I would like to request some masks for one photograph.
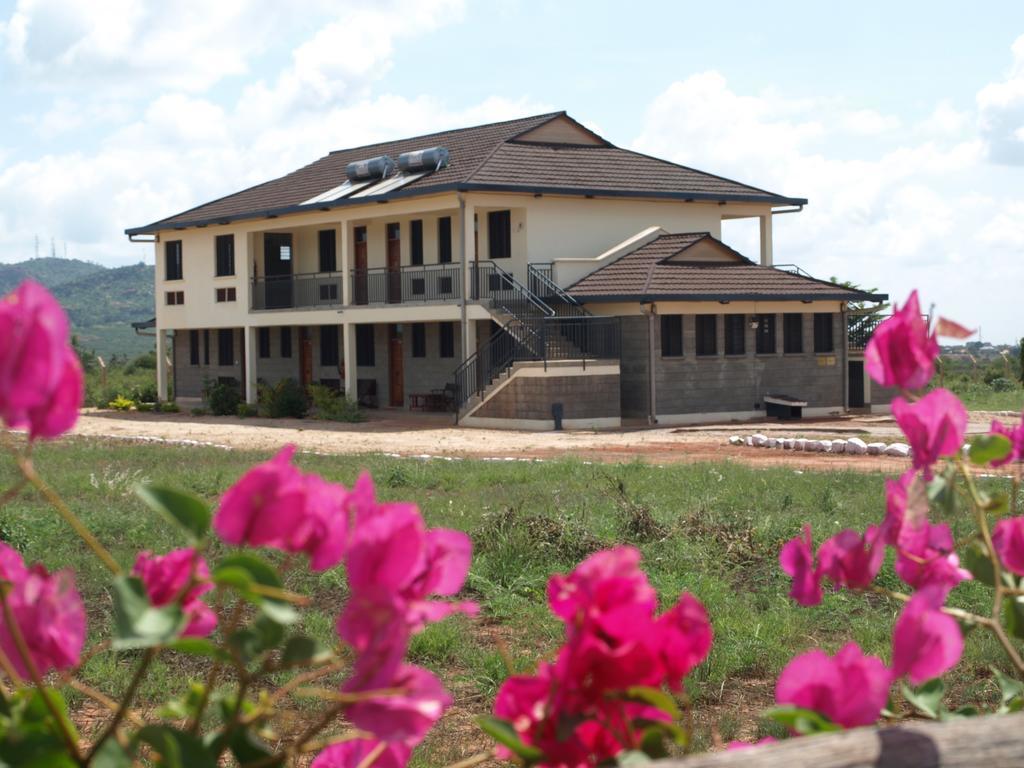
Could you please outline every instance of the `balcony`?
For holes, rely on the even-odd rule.
[[[877,327],[891,316],[878,313],[873,314],[852,314],[848,316],[847,326],[848,336],[848,348],[852,351],[863,351]]]
[[[358,305],[403,304],[454,301],[462,297],[462,271],[458,265],[441,264],[425,266],[407,266],[394,271],[385,269],[351,270],[351,303]],[[321,309],[342,306],[344,273],[330,272],[258,277],[252,282],[252,309],[257,311],[284,309]]]

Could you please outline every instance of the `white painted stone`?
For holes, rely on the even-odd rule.
[[[736,435],[734,435],[729,438],[729,443],[732,445],[742,445],[744,441],[743,437]]]
[[[882,454],[887,446],[887,444],[883,442],[873,442],[866,445],[867,453],[870,455],[878,455]]]
[[[764,447],[767,443],[768,438],[762,434],[753,434],[753,440],[755,447]]]
[[[822,445],[820,441],[816,440],[807,440],[805,446],[805,451],[810,452],[822,452]]]
[[[777,438],[769,437],[766,442],[766,448],[776,448],[779,442]]]
[[[859,438],[854,437],[846,441],[846,453],[857,455],[863,455],[867,453],[867,444]]]
[[[804,451],[806,448],[806,439],[798,438],[794,440],[793,450],[798,451]]]
[[[834,439],[831,445],[833,453],[845,453],[847,441],[843,439]]]
[[[795,439],[791,438],[785,438],[783,441],[783,448],[789,450],[794,449],[795,445]]]
[[[744,441],[745,443],[748,447],[754,447],[753,436],[747,436]]]
[[[893,443],[887,447],[884,453],[887,455],[901,457],[908,457],[911,452],[909,445],[902,443]]]

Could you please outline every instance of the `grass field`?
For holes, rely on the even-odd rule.
[[[701,732],[698,744],[707,747],[712,724],[724,739],[772,731],[758,719],[758,711],[770,703],[775,678],[789,657],[813,645],[833,650],[851,639],[887,659],[891,624],[898,608],[884,600],[834,593],[815,609],[800,609],[787,598],[788,583],[776,565],[779,546],[810,521],[818,541],[845,526],[861,527],[880,518],[884,504],[883,477],[852,472],[819,474],[782,468],[757,470],[731,464],[655,466],[641,464],[599,465],[570,460],[543,463],[451,461],[300,455],[301,468],[350,485],[362,467],[372,471],[381,498],[417,501],[430,525],[460,528],[470,533],[476,550],[466,593],[484,607],[479,620],[453,619],[430,628],[413,642],[412,659],[437,671],[457,697],[456,707],[417,754],[416,765],[442,765],[487,745],[472,725],[472,716],[486,711],[506,671],[498,645],[505,645],[518,672],[555,647],[560,629],[546,609],[545,586],[549,573],[568,570],[593,550],[625,541],[641,547],[649,576],[665,603],[687,589],[706,604],[717,634],[709,660],[691,676]],[[208,448],[161,446],[77,439],[39,447],[35,463],[125,566],[142,547],[160,551],[183,545],[171,528],[134,498],[131,488],[143,479],[174,483],[214,501],[248,466],[268,456]],[[0,511],[0,534],[27,556],[52,568],[73,566],[89,610],[93,638],[111,613],[105,573],[63,522],[28,491]],[[964,659],[952,677],[952,702],[992,703],[998,696],[986,667],[1001,663],[1001,650],[980,631],[969,634]],[[338,571],[315,577],[292,571],[290,587],[313,594],[317,607],[305,617],[305,629],[329,641],[346,588]],[[151,703],[184,690],[187,680],[202,673],[193,663],[165,653],[140,695]],[[110,694],[122,690],[133,668],[134,654],[108,652],[89,661],[84,678]],[[952,593],[951,604],[985,611],[986,591],[967,583]],[[12,484],[14,470],[0,465],[0,489]],[[880,579],[893,588],[900,586],[888,564]],[[970,530],[967,520],[951,520],[958,535]]]

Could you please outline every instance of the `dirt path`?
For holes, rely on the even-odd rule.
[[[659,464],[667,463],[730,460],[757,466],[785,466],[808,469],[847,469],[898,473],[908,466],[908,460],[889,457],[812,454],[728,445],[729,435],[759,432],[767,435],[820,438],[861,436],[865,439],[898,440],[899,430],[889,417],[870,416],[783,424],[775,422],[712,425],[676,428],[627,428],[603,431],[531,432],[454,427],[448,415],[380,411],[360,425],[284,419],[277,420],[162,414],[126,413],[89,410],[80,419],[73,434],[86,436],[211,444],[233,449],[271,450],[291,441],[304,451],[332,454],[384,453],[405,456],[444,456],[501,460],[575,457],[590,461],[615,462],[638,460]],[[972,414],[971,432],[986,431],[992,414]]]

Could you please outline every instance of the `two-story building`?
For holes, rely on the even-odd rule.
[[[560,112],[332,152],[295,172],[127,232],[132,239],[155,243],[159,396],[198,398],[206,380],[237,380],[248,403],[256,402],[258,384],[287,378],[339,388],[368,407],[452,409],[462,423],[546,429],[559,415],[566,426],[613,426],[631,418],[672,424],[779,413],[823,414],[872,405],[870,386],[848,334],[848,303],[884,299],[773,266],[772,217],[807,203],[615,146]],[[756,217],[760,231],[759,257],[753,262],[720,242],[723,220]]]

